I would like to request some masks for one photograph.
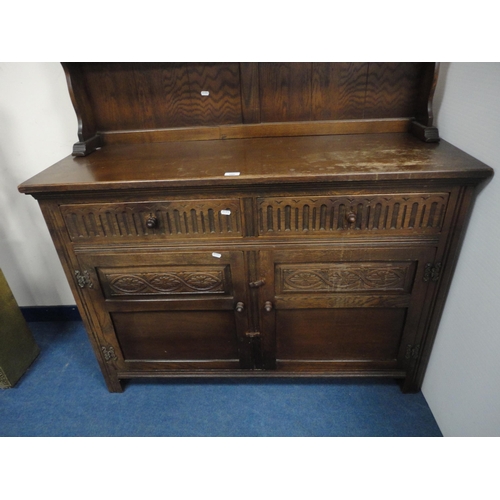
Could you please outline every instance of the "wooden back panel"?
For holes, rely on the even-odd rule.
[[[261,122],[302,121],[414,117],[419,90],[418,86],[421,76],[425,68],[423,63],[260,63],[259,68]]]
[[[433,63],[64,63],[70,92],[79,119],[79,153],[83,155],[105,143],[158,142],[173,140],[224,139],[233,137],[325,134],[338,133],[395,132],[394,125],[388,128],[387,121],[399,121],[398,131],[408,130],[410,121],[416,119],[424,126],[433,125],[430,104],[437,74],[437,65]],[[358,130],[353,122],[361,121]],[[347,128],[337,126],[346,122]],[[367,122],[374,125],[367,129]]]

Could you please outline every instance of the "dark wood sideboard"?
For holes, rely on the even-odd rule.
[[[419,391],[427,365],[477,187],[494,173],[489,167],[442,140],[433,124],[432,99],[438,75],[436,63],[64,63],[70,95],[78,118],[78,139],[72,154],[19,186],[19,190],[38,199],[109,390],[122,391],[121,380],[137,377],[278,377],[383,376],[401,379],[402,391]]]

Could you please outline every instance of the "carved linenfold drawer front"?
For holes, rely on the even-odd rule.
[[[214,200],[186,200],[120,203],[84,204],[65,204],[60,207],[71,241],[99,240],[108,241],[124,240],[137,238],[158,239],[241,237],[243,235],[240,203],[239,199],[218,199]]]
[[[170,266],[162,267],[106,268],[99,268],[99,277],[105,297],[118,299],[130,298],[144,296],[179,295],[194,294],[194,295],[221,294],[231,293],[231,279],[228,266],[180,266],[174,267]]]
[[[427,234],[440,233],[443,223],[449,199],[449,193],[410,193],[406,194],[373,194],[367,195],[274,197],[258,198],[259,235],[263,236],[267,235],[271,236],[295,234],[306,234],[310,236],[316,236],[361,232],[397,232]]]

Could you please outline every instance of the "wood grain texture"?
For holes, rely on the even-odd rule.
[[[437,144],[425,144],[407,134],[369,134],[365,135],[248,139],[225,141],[199,141],[116,146],[105,148],[84,158],[67,157],[19,186],[20,192],[32,194],[47,192],[94,191],[202,186],[244,186],[260,184],[266,185],[288,183],[314,183],[319,185],[326,182],[429,180],[442,179],[469,179],[473,182],[479,182],[493,174],[490,167],[444,141]],[[240,171],[240,176],[226,177],[225,172]]]
[[[312,72],[312,81],[313,89],[312,116],[313,120],[333,120],[360,119],[364,118],[365,99],[368,71],[368,63],[313,63]]]
[[[208,125],[232,123],[241,123],[241,112],[239,70],[239,64],[206,63],[201,65],[191,63],[82,63],[85,84],[89,91],[91,103],[96,115],[96,126],[100,132],[115,130],[155,129],[196,125]],[[209,91],[209,96],[202,96],[200,91]]]
[[[100,143],[105,146],[120,144],[136,144],[166,142],[256,138],[275,137],[293,137],[313,135],[329,135],[397,133],[407,132],[412,123],[409,119],[365,119],[361,120],[337,120],[323,121],[271,123],[248,123],[241,125],[224,125],[208,127],[186,127],[182,128],[104,132],[99,134]]]
[[[196,125],[208,125],[242,123],[241,96],[239,76],[239,63],[225,64],[214,63],[201,66],[195,65],[189,65],[188,70],[190,90],[192,97],[192,106],[189,115]],[[202,95],[202,92],[209,92],[207,96]]]
[[[243,123],[260,123],[260,102],[259,71],[259,65],[256,63],[240,63],[241,98],[242,114],[242,119]]]
[[[372,118],[411,117],[415,115],[415,107],[419,97],[419,77],[422,71],[422,64],[416,63],[369,63],[368,70],[364,118]]]
[[[261,115],[262,122],[282,122],[304,120],[310,120],[312,116],[311,110],[312,82],[312,63],[259,63]]]
[[[277,315],[277,357],[280,361],[287,360],[351,360],[355,361],[364,360],[397,360],[399,346],[403,332],[406,310],[397,308],[385,309],[302,309],[295,311],[289,310],[279,311]]]
[[[291,309],[295,310],[302,309],[309,309],[316,307],[321,309],[348,308],[407,308],[411,302],[411,296],[407,294],[399,295],[359,294],[346,294],[315,294],[310,296],[302,295],[280,295],[275,298],[275,304],[277,309]]]
[[[233,311],[171,311],[169,312],[154,312],[112,313],[112,317],[118,339],[122,348],[125,360],[226,360],[238,361],[239,357],[238,352],[238,344]]]

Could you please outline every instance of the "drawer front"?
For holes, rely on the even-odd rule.
[[[155,240],[160,239],[226,238],[243,237],[242,214],[239,199],[218,199],[214,200],[184,200],[149,202],[93,204],[67,204],[60,207],[70,239],[74,241],[119,241],[139,239]]]
[[[257,198],[259,224],[259,236],[299,235],[316,236],[337,236],[347,234],[366,233],[435,234],[441,232],[449,200],[449,193],[407,193],[403,194],[372,194],[368,195],[275,197]]]

